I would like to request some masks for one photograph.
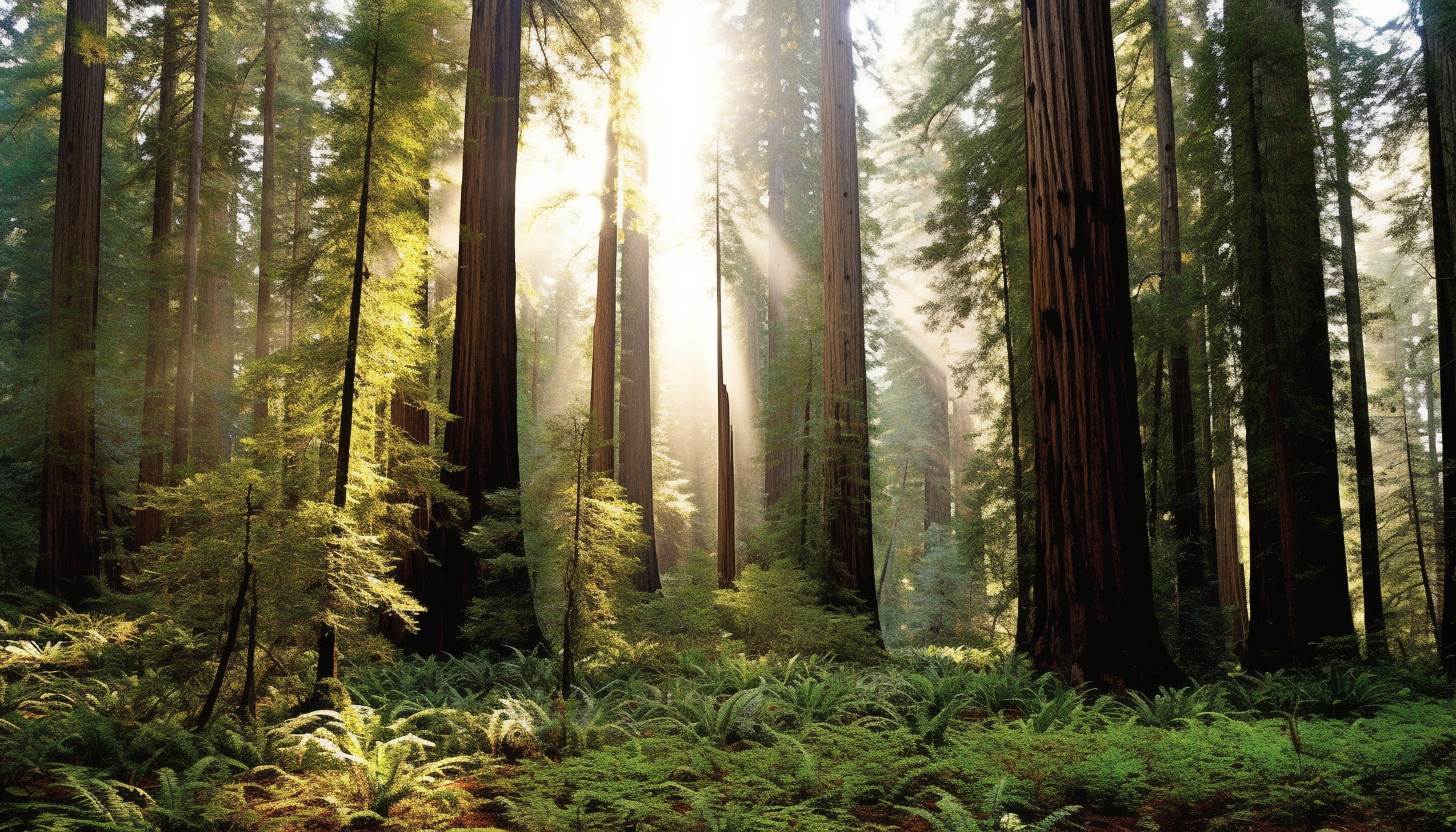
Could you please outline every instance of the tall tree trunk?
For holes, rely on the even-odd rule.
[[[1196,330],[1181,263],[1183,259],[1177,166],[1175,115],[1168,49],[1167,0],[1152,0],[1156,127],[1159,165],[1160,219],[1160,266],[1162,274],[1162,298],[1169,318],[1164,327],[1169,337],[1168,366],[1173,477],[1172,515],[1178,582],[1177,653],[1184,666],[1210,671],[1216,668],[1223,647],[1216,581],[1218,567],[1209,541],[1203,534],[1198,478],[1197,444],[1190,344]]]
[[[192,407],[191,458],[198,470],[211,470],[226,459],[223,410],[231,376],[232,355],[231,328],[228,324],[227,305],[233,261],[233,242],[229,201],[232,190],[226,162],[220,162],[204,190],[205,220],[201,235],[206,253],[198,285],[196,343],[194,366],[194,393]]]
[[[275,206],[276,108],[278,65],[278,22],[275,15],[275,0],[267,0],[266,6],[264,40],[264,80],[262,102],[262,132],[261,184],[259,207],[259,259],[254,356],[258,360],[266,359],[271,354],[273,258],[275,230]],[[264,394],[254,402],[254,419],[261,424],[268,416],[268,398]]]
[[[787,307],[787,296],[793,276],[791,266],[785,256],[788,245],[787,236],[786,115],[783,103],[779,100],[784,46],[781,34],[783,4],[774,2],[765,7],[770,97],[767,103],[768,111],[766,142],[768,169],[768,219],[771,236],[766,274],[767,304],[767,366],[786,371]],[[764,468],[766,509],[781,516],[792,489],[798,460],[797,435],[798,397],[791,393],[792,385],[781,385],[781,389],[770,392],[775,401],[769,402],[764,394],[759,395],[760,406],[767,405],[765,439],[767,443]]]
[[[1234,654],[1242,660],[1246,656],[1249,616],[1245,575],[1242,561],[1234,462],[1234,436],[1231,412],[1234,406],[1227,370],[1227,353],[1220,347],[1208,351],[1208,403],[1215,420],[1210,430],[1210,464],[1213,478],[1212,511],[1217,567],[1219,602],[1228,623],[1228,643]],[[1216,341],[1220,344],[1230,344],[1233,334],[1225,330]]]
[[[368,219],[379,61],[379,33],[377,28],[371,57],[370,86],[366,120],[361,191],[359,205],[342,388],[341,393],[338,450],[335,469],[333,503],[335,510],[341,514],[346,510],[347,502],[356,386],[359,333],[365,265],[364,261]],[[338,678],[337,630],[330,621],[330,607],[337,602],[337,588],[333,582],[333,569],[328,569],[324,577],[324,589],[317,647],[317,665],[315,697],[322,697],[324,680]]]
[[[174,422],[171,458],[171,482],[180,482],[191,453],[192,416],[191,411],[194,367],[195,303],[197,291],[201,204],[202,156],[204,147],[205,104],[209,15],[209,0],[198,0],[194,69],[188,192],[186,203],[184,251],[184,285],[179,304],[179,326],[176,380],[174,387]]]
[[[1037,563],[1026,525],[1026,496],[1020,422],[1020,403],[1009,282],[1009,267],[1003,222],[998,214],[997,227],[1003,309],[1003,337],[1006,345],[1007,377],[1007,398],[1012,458],[1012,495],[1017,609],[1016,616],[1015,647],[1018,652],[1030,654],[1034,632],[1035,612],[1033,594],[1037,582]]]
[[[639,590],[651,592],[661,588],[657,561],[653,505],[650,282],[649,241],[641,226],[643,219],[630,209],[625,210],[622,261],[621,365],[620,382],[621,463],[617,476],[628,500],[642,507],[642,521],[647,543],[641,554],[642,570],[636,582]],[[644,192],[647,180],[645,152],[639,167],[640,179]]]
[[[1441,426],[1443,455],[1442,464],[1442,547],[1445,553],[1440,632],[1437,646],[1447,677],[1456,680],[1456,566],[1452,562],[1456,546],[1456,455],[1449,451],[1456,439],[1456,407],[1448,406],[1445,397],[1456,390],[1456,301],[1456,12],[1437,0],[1422,0],[1424,63],[1427,98],[1433,219],[1433,241],[1436,283],[1439,377],[1442,394]]]
[[[945,371],[931,362],[930,356],[924,356],[922,360],[929,419],[929,443],[923,465],[924,495],[924,528],[928,529],[933,525],[948,525],[951,521],[951,475],[948,456],[950,445],[948,382]]]
[[[1423,382],[1426,405],[1425,431],[1426,435],[1427,470],[1429,477],[1429,492],[1427,497],[1432,508],[1432,547],[1438,562],[1443,560],[1444,554],[1442,547],[1444,533],[1441,514],[1442,482],[1440,460],[1437,445],[1437,433],[1440,420],[1440,406],[1436,394],[1436,384],[1430,374],[1425,374]]]
[[[1419,494],[1416,484],[1416,478],[1413,466],[1407,404],[1404,386],[1402,384],[1401,399],[1401,413],[1409,498],[1408,505],[1414,529],[1419,572],[1430,623],[1433,635],[1439,640],[1439,627],[1432,588],[1427,565],[1423,530],[1419,505]]]
[[[476,581],[477,557],[463,546],[461,533],[492,511],[486,496],[501,489],[518,489],[521,485],[518,440],[517,387],[515,199],[520,113],[521,0],[473,0],[465,110],[465,136],[461,185],[461,230],[449,412],[458,417],[446,426],[444,443],[447,460],[457,468],[445,473],[444,482],[465,497],[470,508],[460,524],[432,536],[432,546],[449,581],[449,592],[429,611],[437,649],[457,650],[463,646],[459,632],[467,606],[478,587],[506,617],[521,624],[513,631],[498,631],[494,646],[533,649],[543,642],[534,609],[530,572],[525,567],[493,564],[488,581]],[[517,536],[507,547],[513,555],[523,553],[523,540]],[[508,512],[498,519],[519,527],[520,516]]]
[[[1236,224],[1248,452],[1253,584],[1249,663],[1257,669],[1312,665],[1326,639],[1344,639],[1344,652],[1354,637],[1340,508],[1330,348],[1320,244],[1314,137],[1300,0],[1230,0],[1226,7]]]
[[[149,249],[149,277],[150,285],[146,340],[146,359],[138,484],[138,491],[143,493],[164,483],[168,405],[167,369],[169,354],[167,335],[169,331],[171,271],[169,267],[169,253],[174,215],[177,144],[177,112],[176,93],[180,68],[178,58],[179,36],[175,2],[166,2],[163,11],[163,52],[159,85],[158,117],[153,140],[155,145],[151,243]],[[133,532],[134,545],[139,549],[159,540],[162,532],[162,514],[156,509],[142,508],[137,510]]]
[[[107,4],[101,0],[68,0],[60,113],[52,267],[42,511],[36,586],[74,604],[91,592],[86,580],[98,574],[99,556],[96,535],[95,466],[96,355],[95,340],[99,279],[102,158],[105,79]]]
[[[1159,490],[1161,467],[1160,461],[1163,390],[1165,362],[1165,350],[1160,348],[1156,354],[1153,372],[1153,386],[1151,411],[1152,419],[1150,448],[1148,497],[1147,504],[1148,514],[1147,518],[1148,534],[1151,539],[1157,539],[1157,523],[1161,507]]]
[[[1076,683],[1087,682],[1108,690],[1151,690],[1185,681],[1160,640],[1154,613],[1139,434],[1111,22],[1108,2],[1054,1],[1023,4],[1023,37],[1026,92],[1030,271],[1031,275],[1038,553],[1043,561],[1033,649],[1034,665]]]
[[[614,92],[606,130],[606,163],[601,200],[603,216],[599,235],[595,318],[593,327],[590,402],[591,436],[590,471],[614,479],[616,370],[617,352],[617,263],[618,143],[614,125],[616,96]]]
[[[1376,660],[1389,658],[1383,600],[1368,394],[1363,335],[1363,316],[1359,284],[1353,211],[1353,190],[1350,180],[1350,139],[1346,123],[1350,116],[1345,87],[1344,59],[1336,27],[1334,0],[1321,0],[1322,25],[1330,56],[1328,67],[1336,193],[1337,197],[1344,299],[1347,325],[1360,542],[1360,559],[1363,589],[1364,625],[1368,657]]]
[[[824,431],[824,502],[828,566],[861,611],[869,615],[876,630],[879,626],[873,556],[868,417],[855,96],[848,0],[821,0],[821,38],[823,197]]]
[[[722,306],[723,299],[721,227],[721,159],[715,171],[715,270],[717,405],[717,534],[716,557],[718,584],[720,589],[732,588],[737,572],[736,543],[736,501],[732,436],[731,408],[724,377],[723,326]]]

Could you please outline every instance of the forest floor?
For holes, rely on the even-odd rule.
[[[814,657],[752,659],[690,650],[587,668],[568,702],[555,695],[556,662],[527,656],[374,662],[346,674],[334,709],[290,717],[284,690],[275,683],[256,723],[221,714],[201,731],[192,727],[205,661],[189,682],[175,678],[187,637],[160,624],[75,615],[71,621],[7,625],[0,634],[0,830],[704,830],[922,830],[926,832],[1204,830],[1384,832],[1456,829],[1456,702],[1431,667],[1328,667],[1315,674],[1230,675],[1213,684],[1145,697],[1108,698],[1034,673],[1019,660],[965,648],[902,649],[876,663],[852,664]]]

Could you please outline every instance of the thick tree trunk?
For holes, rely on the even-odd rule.
[[[264,359],[271,355],[273,258],[276,214],[275,210],[276,188],[275,177],[278,58],[278,22],[275,15],[275,0],[267,0],[264,37],[264,81],[262,101],[262,138],[261,181],[259,207],[259,261],[254,354],[255,359]],[[254,401],[254,419],[261,424],[268,416],[268,400],[265,394]]]
[[[876,630],[879,626],[873,558],[863,291],[855,96],[848,0],[821,0],[821,38],[823,197],[824,430],[824,502],[828,567],[862,611],[870,616]]]
[[[1437,0],[1422,0],[1424,63],[1427,97],[1433,218],[1433,241],[1436,283],[1439,377],[1442,394],[1441,419],[1442,447],[1448,450],[1456,440],[1456,407],[1448,406],[1444,398],[1456,390],[1456,12]],[[1440,632],[1438,642],[1439,655],[1448,678],[1456,679],[1456,600],[1456,571],[1452,562],[1456,546],[1456,454],[1445,451],[1442,460],[1442,546],[1445,556]]]
[[[171,482],[180,482],[191,453],[193,375],[194,371],[195,303],[197,292],[201,204],[202,159],[204,140],[205,104],[209,15],[209,0],[198,0],[194,69],[188,192],[186,202],[184,253],[184,285],[179,304],[179,326],[176,380],[174,387],[174,422],[171,457]]]
[[[1236,221],[1248,451],[1253,580],[1250,663],[1257,669],[1312,665],[1325,640],[1354,638],[1340,507],[1330,348],[1320,244],[1314,137],[1301,5],[1297,0],[1230,0],[1226,8],[1233,159],[1236,189]]]
[[[179,34],[175,3],[167,2],[163,12],[163,51],[158,96],[158,115],[153,141],[155,145],[151,243],[149,250],[149,274],[150,288],[146,340],[146,359],[138,484],[139,493],[164,484],[168,407],[167,366],[169,362],[168,344],[171,276],[169,253],[174,215],[177,146],[177,112],[176,95],[179,71],[178,49]],[[162,516],[159,510],[143,508],[136,511],[133,533],[134,545],[139,549],[159,540],[162,532]]]
[[[1368,658],[1389,659],[1383,599],[1368,394],[1363,335],[1363,318],[1355,242],[1355,225],[1353,215],[1353,190],[1350,180],[1350,139],[1346,123],[1350,116],[1346,100],[1343,58],[1336,28],[1334,0],[1321,0],[1322,24],[1331,56],[1328,64],[1335,182],[1337,198],[1344,300],[1347,325],[1360,542],[1360,559],[1363,589],[1364,625]]]
[[[103,47],[107,25],[107,4],[101,0],[68,0],[63,61],[53,245],[42,510],[36,586],[74,604],[91,592],[86,580],[98,574],[99,556],[96,535],[95,468],[95,384],[96,372],[95,339],[99,280],[102,157],[106,55],[95,52]]]
[[[641,554],[642,570],[636,582],[639,590],[651,592],[661,588],[656,549],[653,503],[650,280],[649,241],[641,226],[643,220],[629,209],[624,212],[624,232],[622,256],[622,282],[620,403],[621,451],[618,478],[628,500],[642,507],[642,521],[647,543]],[[647,167],[645,157],[638,168],[644,191],[647,180]]]
[[[606,133],[607,158],[601,200],[603,216],[599,235],[595,318],[593,327],[590,402],[591,436],[590,471],[611,478],[615,478],[615,411],[617,344],[617,262],[618,144],[615,128],[615,95],[613,95],[613,109],[609,112]]]
[[[496,609],[519,626],[496,633],[496,647],[516,646],[529,650],[543,643],[533,604],[530,572],[525,567],[492,564],[488,580],[477,581],[477,557],[464,547],[460,534],[490,512],[486,497],[497,490],[520,488],[517,399],[515,199],[520,113],[521,0],[473,0],[465,110],[465,135],[461,185],[461,230],[449,412],[458,417],[446,426],[444,444],[448,461],[459,468],[446,472],[444,481],[468,500],[469,511],[457,526],[432,534],[432,545],[449,583],[420,624],[439,649],[458,650],[463,646],[459,632],[466,607],[477,590],[494,601]],[[514,555],[523,552],[523,541],[517,537],[508,547]],[[519,526],[519,516],[504,516],[500,519]]]
[[[370,86],[366,120],[361,191],[359,205],[342,388],[341,393],[338,450],[335,469],[333,503],[335,510],[342,515],[347,505],[357,370],[358,347],[365,265],[364,261],[369,207],[379,60],[379,32],[376,31],[371,61]],[[337,601],[333,571],[329,568],[324,576],[324,588],[317,646],[317,665],[315,698],[323,700],[324,680],[338,678],[337,633],[330,620],[333,606]]]
[[[1110,8],[1106,2],[1055,0],[1022,5],[1026,91],[1030,270],[1032,285],[1033,396],[1035,415],[1038,554],[1043,561],[1033,649],[1034,665],[1077,683],[1087,682],[1108,690],[1149,690],[1185,682],[1159,638],[1153,604],[1138,421]]]
[[[951,475],[948,456],[950,445],[948,382],[945,371],[932,363],[928,355],[922,358],[928,412],[929,442],[923,465],[924,495],[924,528],[928,529],[933,525],[949,525],[951,521]]]
[[[1020,402],[1009,284],[1009,266],[1004,233],[1004,224],[998,216],[997,227],[1003,309],[1003,337],[1005,341],[1007,361],[1007,398],[1012,459],[1012,495],[1017,608],[1016,615],[1015,648],[1018,652],[1030,654],[1034,631],[1035,613],[1033,592],[1036,585],[1037,559],[1033,552],[1026,522],[1026,498],[1020,422]]]
[[[1216,668],[1223,646],[1216,580],[1218,567],[1209,540],[1204,536],[1198,481],[1197,444],[1190,349],[1194,326],[1182,264],[1182,246],[1173,94],[1168,52],[1167,0],[1152,0],[1156,127],[1159,165],[1160,219],[1160,255],[1163,302],[1170,316],[1165,329],[1169,337],[1168,370],[1173,471],[1172,530],[1176,548],[1178,588],[1177,654],[1185,666],[1207,671]]]

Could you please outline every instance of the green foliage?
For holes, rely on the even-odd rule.
[[[1006,793],[1007,779],[1003,778],[991,789],[981,807],[983,819],[970,812],[956,796],[938,787],[928,790],[927,795],[935,800],[937,811],[932,812],[922,807],[908,807],[907,811],[926,821],[935,832],[1044,832],[1049,832],[1064,825],[1078,828],[1066,821],[1082,807],[1072,806],[1060,808],[1035,823],[1024,822],[1017,813],[1009,810],[1021,803]]]
[[[279,726],[277,731],[289,734],[297,742],[292,748],[302,768],[329,767],[346,774],[335,794],[339,811],[352,821],[367,814],[381,818],[399,801],[444,779],[449,771],[471,761],[466,755],[426,761],[426,751],[436,744],[409,731],[411,724],[429,712],[423,712],[388,722],[375,710],[361,706],[350,706],[341,711],[318,711],[303,715]]]
[[[724,612],[727,628],[743,644],[750,655],[778,654],[782,655],[826,653],[852,661],[870,661],[881,652],[863,617],[827,611],[818,604],[819,584],[808,575],[787,563],[777,563],[764,567],[751,565],[744,568],[735,583],[735,591],[720,594],[715,603]]]

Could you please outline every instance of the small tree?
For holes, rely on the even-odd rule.
[[[535,472],[520,492],[505,489],[488,496],[491,510],[466,538],[465,544],[482,556],[483,569],[521,569],[520,558],[509,554],[517,526],[498,517],[524,516],[525,562],[535,588],[535,616],[549,639],[558,646],[561,656],[560,692],[569,697],[580,657],[592,651],[611,648],[622,639],[613,627],[640,564],[639,554],[649,541],[643,532],[641,507],[627,500],[623,488],[609,478],[591,471],[592,421],[582,414],[551,419],[543,429],[542,457],[532,467]],[[473,602],[465,632],[472,642],[493,643],[530,629],[536,621],[520,622],[515,606],[484,597]]]

